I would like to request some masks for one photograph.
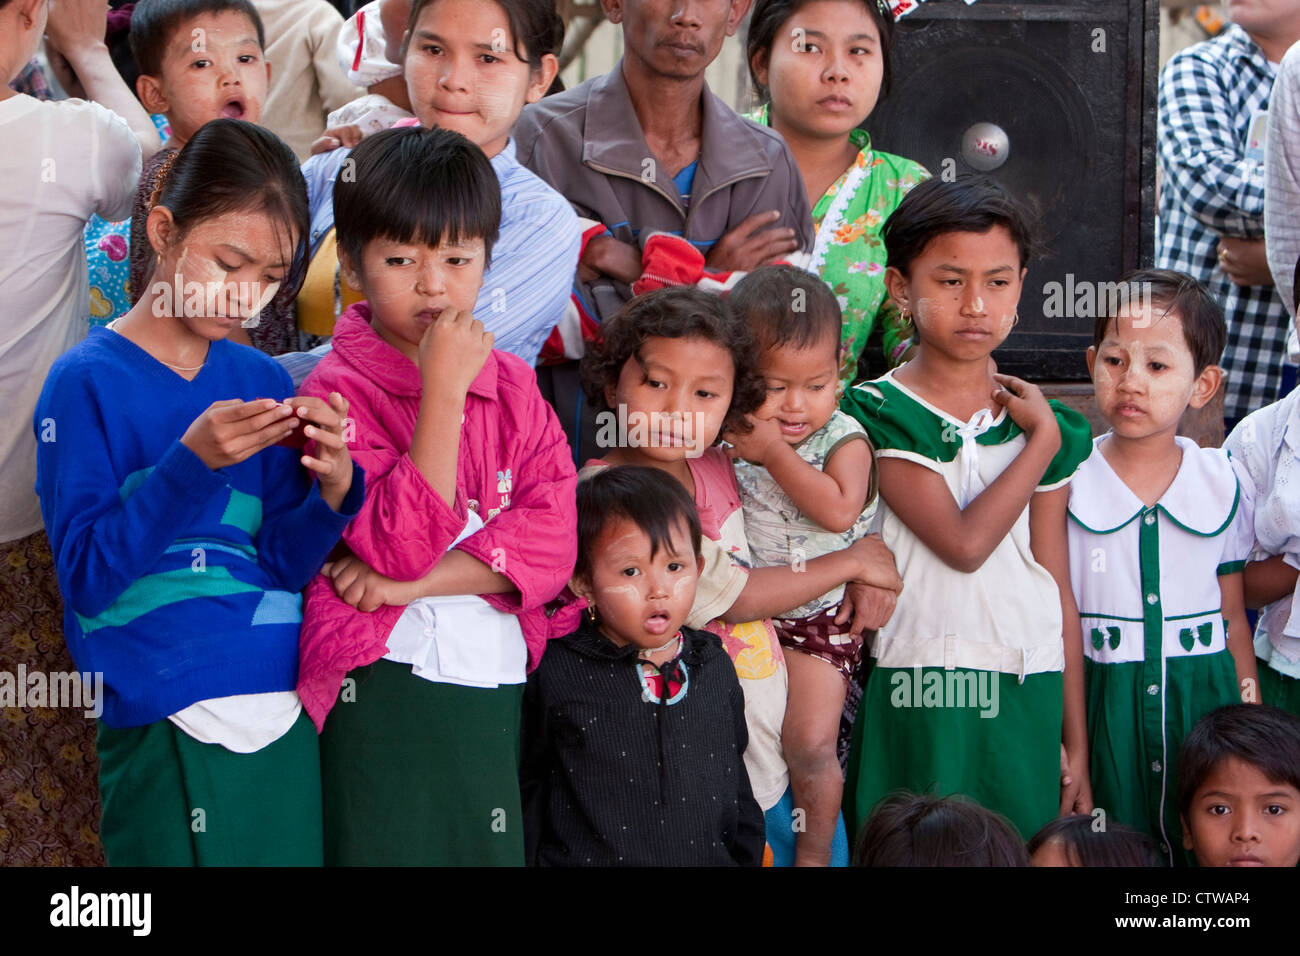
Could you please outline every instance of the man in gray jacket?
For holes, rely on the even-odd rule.
[[[519,160],[568,199],[580,216],[603,223],[610,234],[589,241],[579,267],[578,291],[590,316],[605,320],[631,296],[630,284],[641,274],[641,243],[652,231],[684,235],[706,258],[707,268],[745,271],[812,245],[810,207],[799,169],[779,133],[738,116],[706,87],[704,70],[720,51],[725,37],[734,34],[753,0],[601,0],[607,18],[623,27],[624,57],[611,72],[526,107],[513,130]],[[559,366],[539,380],[573,443],[576,422],[586,419],[585,436],[593,435],[589,413],[583,410],[573,367]],[[579,462],[601,450],[574,445]]]

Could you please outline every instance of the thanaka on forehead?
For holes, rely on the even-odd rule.
[[[189,27],[196,17],[177,28],[169,46],[169,52],[173,55],[185,57],[192,53],[197,56],[203,53],[209,36],[222,31],[209,28]],[[258,41],[254,24],[241,12],[234,10],[228,10],[218,14],[200,14],[199,16],[208,16],[221,17],[228,14],[242,18],[252,32],[233,41],[236,45],[253,47],[260,53],[262,48]],[[194,48],[200,37],[203,41],[198,50]]]

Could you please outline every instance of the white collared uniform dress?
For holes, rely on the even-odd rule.
[[[1291,567],[1300,568],[1300,388],[1281,400],[1243,418],[1223,445],[1250,474],[1257,494],[1254,517],[1255,545],[1250,560],[1257,561],[1280,555]],[[1300,717],[1300,587],[1290,594],[1261,609],[1254,641],[1260,684],[1260,701],[1286,710]]]
[[[905,582],[893,617],[877,634],[871,653],[876,661],[865,688],[851,747],[845,791],[845,817],[852,831],[858,833],[875,803],[895,788],[965,795],[1008,817],[1026,839],[1058,814],[1064,659],[1060,592],[1052,575],[1032,557],[1028,506],[979,570],[967,574],[945,564],[908,528],[882,498],[879,504],[880,532]],[[1003,409],[995,418],[986,411],[963,423],[917,396],[889,374],[848,391],[841,407],[865,426],[879,459],[898,457],[942,475],[954,499],[963,509],[1006,469],[1027,444],[1023,432]],[[1064,485],[1091,451],[1091,429],[1081,414],[1053,401],[1063,443],[1037,488],[1047,492]]]
[[[1184,456],[1174,481],[1154,506],[1147,508],[1114,471],[1099,450],[1084,463],[1071,484],[1068,521],[1072,586],[1082,621],[1092,790],[1095,804],[1111,819],[1152,835],[1170,859],[1181,862],[1181,829],[1178,822],[1176,757],[1183,740],[1200,718],[1219,706],[1240,702],[1234,662],[1228,651],[1218,576],[1241,571],[1252,546],[1253,485],[1246,471],[1219,449],[1201,449],[1191,439],[1177,438]]]

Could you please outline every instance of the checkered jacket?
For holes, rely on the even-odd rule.
[[[1217,267],[1217,245],[1220,235],[1258,239],[1264,236],[1264,162],[1246,157],[1246,142],[1254,113],[1267,109],[1276,70],[1241,28],[1233,24],[1216,37],[1178,52],[1161,72],[1159,95],[1159,151],[1162,174],[1157,231],[1156,266],[1186,272],[1207,286],[1225,309],[1229,335],[1222,362],[1227,377],[1225,416],[1239,418],[1277,399],[1289,321],[1285,306],[1272,287],[1237,287]]]

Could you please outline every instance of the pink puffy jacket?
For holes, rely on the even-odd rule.
[[[418,580],[432,569],[464,527],[468,509],[476,510],[486,526],[456,546],[511,579],[518,591],[482,597],[495,608],[518,616],[527,646],[530,671],[538,665],[547,639],[573,631],[579,618],[576,606],[566,605],[550,619],[543,608],[561,592],[571,576],[576,558],[576,473],[564,434],[553,412],[538,391],[534,371],[514,355],[494,350],[469,388],[462,425],[455,506],[449,509],[409,457],[423,384],[417,365],[379,337],[370,325],[368,304],[359,302],[343,314],[336,324],[332,350],[304,381],[299,394],[323,397],[336,390],[348,399],[354,428],[348,436],[351,455],[366,470],[367,488],[363,508],[344,533],[343,540],[360,559],[381,574],[400,580]],[[404,608],[386,605],[367,615],[341,601],[325,576],[319,574],[307,587],[300,644],[298,694],[319,731],[349,670],[379,660],[387,651],[387,639]]]

